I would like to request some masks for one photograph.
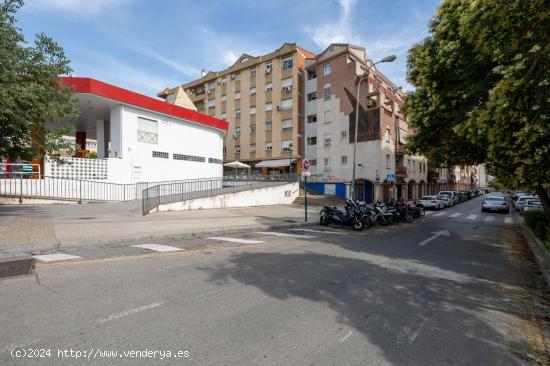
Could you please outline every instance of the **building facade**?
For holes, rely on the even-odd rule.
[[[356,161],[356,197],[369,202],[375,199],[401,198],[414,199],[425,193],[425,186],[427,179],[427,161],[425,157],[405,154],[404,147],[408,133],[408,124],[401,112],[404,94],[402,90],[394,85],[390,80],[372,66],[372,62],[366,58],[364,48],[346,44],[331,44],[327,49],[315,57],[306,59],[305,103],[305,157],[311,161],[312,169],[312,182],[325,182],[330,185],[338,182],[351,182],[353,173],[353,157],[358,76],[364,75],[369,69],[369,76],[361,84],[359,99],[359,116]]]
[[[303,106],[303,78],[306,58],[315,57],[312,53],[294,44],[285,43],[278,49],[271,53],[261,56],[241,55],[237,61],[227,69],[215,72],[208,72],[200,78],[178,87],[161,91],[158,96],[164,98],[170,103],[178,103],[178,93],[185,92],[198,111],[229,122],[229,129],[225,138],[223,158],[224,162],[240,161],[250,165],[254,170],[263,174],[278,174],[299,169],[298,159],[303,156],[302,130],[304,117]]]

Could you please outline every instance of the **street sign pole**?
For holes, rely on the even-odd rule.
[[[311,173],[310,168],[311,170],[311,164],[309,160],[307,159],[303,159],[302,162],[302,175],[304,178],[304,193],[305,219],[305,223],[309,222],[308,221],[308,215],[307,196],[307,178]]]
[[[305,200],[304,198],[305,206],[305,222],[307,225],[308,219],[308,210],[307,193],[307,175],[305,175],[304,178],[304,184]]]

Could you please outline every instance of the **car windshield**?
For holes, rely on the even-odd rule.
[[[488,197],[487,196],[486,201],[504,201],[504,197],[497,196],[493,196],[492,197]]]
[[[533,197],[527,197],[526,196],[518,198],[518,201],[526,201],[530,199],[533,199]]]
[[[421,200],[434,200],[435,198],[435,196],[425,196],[421,197]]]
[[[529,206],[536,206],[541,207],[541,202],[537,200],[528,200],[526,204]]]

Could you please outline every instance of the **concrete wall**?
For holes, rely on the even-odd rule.
[[[295,200],[299,193],[299,187],[298,183],[290,183],[284,185],[257,189],[253,190],[197,199],[163,205],[159,206],[158,210],[163,211],[201,209],[261,206],[290,204]]]

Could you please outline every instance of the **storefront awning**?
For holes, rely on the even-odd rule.
[[[267,167],[268,168],[285,167],[290,165],[290,162],[295,163],[296,159],[278,159],[274,160],[268,160],[262,161],[254,166],[256,167],[254,168],[263,168]]]

